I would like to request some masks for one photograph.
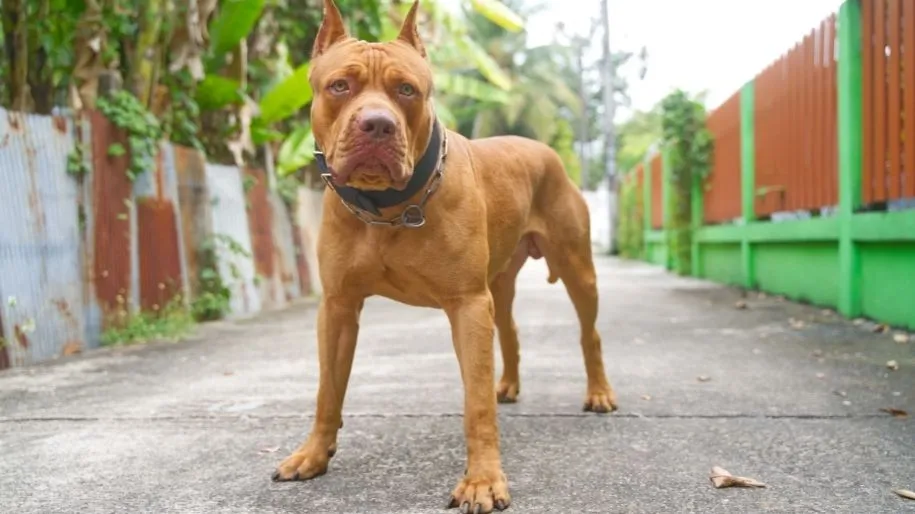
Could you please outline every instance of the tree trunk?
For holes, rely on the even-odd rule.
[[[131,66],[131,78],[129,82],[133,92],[143,106],[149,108],[154,94],[154,88],[158,81],[159,61],[162,55],[159,48],[161,39],[162,21],[167,15],[167,0],[146,0],[140,4],[138,16],[141,23]]]
[[[71,107],[77,110],[82,108],[89,109],[95,108],[99,92],[99,77],[104,69],[102,54],[107,42],[105,28],[102,16],[102,7],[97,0],[87,0],[86,7],[77,25],[77,31],[74,50],[75,54],[75,61],[70,93],[70,101]]]
[[[24,112],[29,112],[34,107],[28,80],[29,52],[29,45],[26,0],[7,0],[0,3],[2,7],[2,19],[5,44],[9,66],[9,83],[10,105],[12,110]]]

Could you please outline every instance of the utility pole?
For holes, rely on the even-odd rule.
[[[584,55],[584,51],[587,41],[580,37],[575,37],[575,44],[577,63],[579,77],[578,92],[581,105],[581,114],[579,118],[579,159],[581,167],[582,183],[584,184],[588,175],[588,167],[590,162],[588,148],[589,133],[588,102],[585,80]]]
[[[615,129],[614,122],[616,109],[614,92],[615,78],[615,65],[610,47],[609,6],[609,0],[601,0],[601,23],[603,27],[603,60],[601,72],[604,109],[603,126],[604,138],[605,172],[608,190],[609,236],[610,249],[611,253],[616,253],[617,203],[615,187],[616,179],[615,163],[616,155]]]

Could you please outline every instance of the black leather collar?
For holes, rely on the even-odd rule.
[[[343,201],[357,208],[377,216],[381,215],[380,209],[401,204],[409,200],[425,186],[437,168],[442,150],[442,130],[437,119],[434,119],[431,136],[426,150],[414,168],[412,176],[406,187],[402,190],[390,188],[378,191],[368,191],[346,186],[334,186],[333,188]],[[316,145],[315,160],[322,175],[329,174],[325,156]]]

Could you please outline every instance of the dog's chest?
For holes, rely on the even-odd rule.
[[[441,275],[435,263],[436,260],[422,242],[401,235],[401,237],[367,237],[354,254],[354,268],[360,270],[357,274],[370,294],[382,296],[410,305],[429,307],[437,307],[439,294],[441,288],[436,277]]]

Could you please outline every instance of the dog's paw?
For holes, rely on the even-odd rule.
[[[496,389],[496,393],[498,402],[503,404],[510,403],[515,403],[518,401],[518,397],[520,393],[520,384],[516,381],[510,381],[503,379],[501,379]]]
[[[325,474],[328,468],[329,458],[333,455],[335,448],[329,449],[323,452],[313,451],[303,448],[295,452],[281,462],[272,476],[272,480],[278,482],[307,480],[312,479]]]
[[[607,387],[605,388],[598,388],[590,389],[586,396],[583,408],[584,411],[598,413],[608,413],[618,409],[615,394],[611,388]]]
[[[461,514],[487,514],[496,511],[502,511],[508,508],[511,502],[506,477],[498,468],[495,472],[469,475],[460,480],[451,497],[448,508],[458,508]]]

